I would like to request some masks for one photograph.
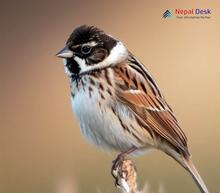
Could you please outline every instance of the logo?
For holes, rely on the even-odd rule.
[[[172,17],[172,12],[170,10],[166,10],[163,14],[163,18],[166,19],[164,18],[168,18]]]
[[[178,9],[169,10],[171,9],[166,10],[163,14],[162,18],[164,18],[164,19],[173,17],[177,19],[210,19],[212,14],[212,10],[208,8],[204,9],[196,8],[184,9],[176,8]]]

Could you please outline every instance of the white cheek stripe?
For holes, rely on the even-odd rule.
[[[84,71],[87,71],[85,70],[89,67],[86,65],[85,59],[81,59],[80,57],[76,56],[75,55],[74,60],[79,64],[81,71],[80,69],[80,73]]]
[[[126,48],[123,44],[122,42],[117,42],[116,46],[112,49],[108,57],[106,58],[101,62],[91,66],[87,66],[86,63],[85,59],[82,59],[76,56],[74,58],[75,61],[79,64],[81,69],[80,73],[84,73],[92,70],[101,69],[110,66],[115,65],[121,62],[127,58],[128,56],[128,52]]]

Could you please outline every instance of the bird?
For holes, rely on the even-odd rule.
[[[58,52],[56,56],[63,59],[65,71],[70,80],[71,102],[73,110],[80,124],[80,128],[82,133],[90,142],[107,151],[115,151],[120,153],[115,161],[116,165],[125,155],[138,156],[146,153],[150,150],[160,150],[175,160],[190,173],[195,182],[202,193],[210,193],[193,163],[191,154],[189,150],[187,138],[180,126],[172,109],[168,104],[159,87],[153,77],[147,69],[129,50],[121,41],[106,33],[101,29],[95,26],[86,25],[82,25],[75,28],[67,40],[63,49]]]

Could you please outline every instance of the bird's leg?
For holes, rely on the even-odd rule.
[[[121,167],[123,163],[123,162],[125,159],[127,155],[128,155],[137,149],[134,145],[133,147],[124,152],[120,153],[117,157],[113,162],[112,168],[111,169],[111,173],[114,178],[116,178],[115,172],[119,173],[117,172],[121,173],[121,171],[119,171],[123,168]]]

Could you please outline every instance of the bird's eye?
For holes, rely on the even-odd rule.
[[[84,54],[89,54],[91,50],[91,46],[87,45],[85,45],[81,47],[81,52]]]

